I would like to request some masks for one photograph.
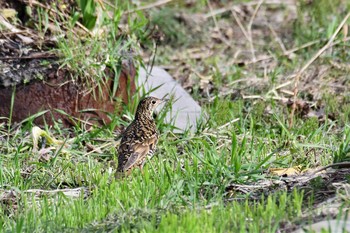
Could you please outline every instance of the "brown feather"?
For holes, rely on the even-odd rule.
[[[163,101],[154,97],[148,97],[140,102],[137,109],[134,120],[127,128],[123,133],[121,143],[118,150],[118,165],[117,172],[127,172],[133,168],[136,167],[142,168],[148,156],[154,153],[158,139],[158,135],[155,122],[152,116],[153,110]]]

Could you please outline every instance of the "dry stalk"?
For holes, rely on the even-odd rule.
[[[290,116],[289,123],[289,127],[290,129],[293,125],[293,121],[294,115],[296,108],[296,103],[298,91],[298,86],[301,76],[312,63],[326,50],[334,45],[333,42],[335,38],[343,27],[350,16],[350,11],[344,18],[330,38],[325,46],[324,46],[307,62],[299,71],[295,77],[293,94],[294,92],[292,110]]]
[[[231,10],[232,14],[236,21],[243,34],[248,41],[249,41],[249,36],[247,32],[241,22],[239,18],[234,10]]]
[[[61,14],[67,18],[69,18],[69,16],[62,12],[59,12],[54,9],[43,4],[34,0],[28,0],[27,2],[34,5],[41,7],[54,13],[58,15]],[[76,23],[80,28],[91,36],[93,36],[93,33],[91,32],[84,26],[79,22],[77,21]]]
[[[66,189],[47,190],[39,189],[33,189],[25,190],[22,192],[27,193],[31,193],[38,197],[42,196],[43,195],[53,195],[58,193],[62,193],[63,194],[67,197],[73,198],[77,198],[81,196],[83,194],[84,196],[88,196],[90,192],[89,192],[88,188],[84,187],[78,187],[80,188]]]
[[[219,27],[218,24],[217,20],[215,16],[215,14],[211,14],[213,15],[211,16],[214,22],[215,26],[215,28],[219,34],[220,37],[219,38],[221,41],[225,43],[228,47],[233,48],[232,46],[226,38],[225,40],[225,37],[222,32],[221,32]],[[210,10],[210,12],[213,12],[213,9],[210,3],[210,1],[208,1],[208,6]]]
[[[230,11],[237,7],[246,6],[254,6],[259,4],[260,2],[256,1],[253,1],[249,2],[237,4],[234,4],[228,7],[226,7],[214,10],[209,13],[205,14],[204,17],[206,19],[210,18],[214,16],[222,14],[228,11]],[[267,0],[263,3],[266,4],[273,4],[271,5],[278,4],[291,5],[295,5],[295,1],[293,0]]]
[[[275,38],[276,41],[279,45],[283,52],[284,55],[287,51],[286,48],[281,39],[277,34],[275,30],[273,28],[269,22],[268,25],[268,26],[271,32]]]
[[[137,11],[146,10],[151,8],[158,7],[162,5],[166,4],[172,1],[173,0],[163,0],[147,5],[134,9],[127,11],[126,11],[122,14],[127,14],[132,13]],[[106,2],[108,1],[103,1]]]
[[[249,36],[249,42],[252,55],[254,62],[256,59],[255,52],[254,48],[252,34],[252,30],[251,32],[252,25],[257,14],[260,8],[264,1],[265,0],[260,0],[256,7],[250,20],[247,27],[247,31]]]
[[[83,157],[85,157],[95,152],[102,151],[100,150],[106,147],[113,146],[118,146],[119,144],[120,143],[109,142],[107,143],[95,148],[88,152],[83,155]]]
[[[318,39],[318,40],[311,41],[306,43],[302,45],[286,51],[280,56],[289,56],[289,55],[302,49],[310,47],[316,44],[321,42],[323,40]],[[275,57],[271,55],[266,55],[264,56],[259,58],[254,61],[253,60],[245,62],[244,61],[244,65],[248,65],[267,60],[272,59]],[[333,43],[332,43],[330,47],[332,47],[341,43],[343,43],[349,41],[350,41],[350,37],[345,37],[344,39],[338,40]],[[231,62],[230,65],[234,64],[236,64]],[[294,78],[297,75],[293,75]]]

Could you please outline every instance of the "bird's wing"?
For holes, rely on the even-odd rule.
[[[153,150],[157,142],[158,138],[157,134],[154,134],[148,138],[144,140],[134,147],[136,151],[138,148],[147,147],[148,147],[148,150]]]
[[[123,167],[123,171],[126,171],[134,165],[137,161],[139,157],[139,153],[133,153],[128,159],[128,160],[124,166]]]
[[[149,154],[150,150],[154,150],[154,146],[156,143],[158,138],[157,135],[155,135],[143,141],[138,141],[133,144],[131,150],[132,148],[132,153],[123,167],[123,170],[126,171],[130,168],[134,166],[139,160],[143,160]]]

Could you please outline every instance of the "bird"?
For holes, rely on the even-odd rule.
[[[141,171],[147,159],[152,157],[155,151],[159,136],[156,125],[153,115],[154,110],[162,103],[166,101],[166,100],[150,96],[143,99],[139,102],[134,119],[122,134],[121,137],[121,142],[118,149],[118,158],[117,177],[120,177],[120,174],[130,174],[131,170],[136,167],[140,168]]]

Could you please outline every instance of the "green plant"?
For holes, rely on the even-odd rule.
[[[333,163],[348,161],[350,160],[350,127],[348,126],[346,126],[344,130],[342,142],[340,143],[339,147],[333,154]]]
[[[96,4],[94,0],[77,0],[79,6],[82,12],[82,17],[83,25],[90,30],[93,29],[96,23],[97,18],[96,11]]]

